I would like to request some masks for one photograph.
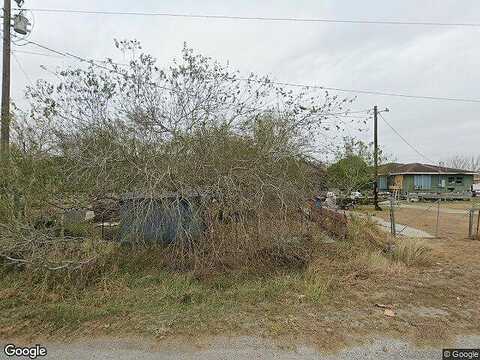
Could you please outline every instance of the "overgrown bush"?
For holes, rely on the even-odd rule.
[[[174,243],[161,247],[162,259],[179,269],[193,269],[201,272],[242,267],[300,265],[308,261],[314,235],[305,231],[305,218],[302,211],[307,201],[318,189],[318,164],[313,156],[330,131],[341,129],[343,118],[336,115],[348,113],[349,99],[341,99],[326,92],[305,88],[292,91],[272,83],[270,79],[252,74],[246,78],[209,58],[195,54],[185,47],[180,61],[165,69],[158,68],[155,59],[146,54],[134,56],[127,66],[109,62],[100,68],[92,64],[86,69],[67,69],[58,71],[57,84],[40,81],[26,92],[32,107],[27,111],[17,111],[14,123],[14,141],[8,172],[2,176],[0,215],[0,253],[7,262],[45,269],[72,269],[102,262],[97,246],[84,249],[86,239],[93,245],[99,243],[98,234],[85,228],[64,228],[61,212],[70,208],[92,208],[103,199],[119,199],[126,193],[138,194],[153,200],[165,193],[174,193],[187,198],[192,191],[204,195],[198,210],[204,228],[200,235],[180,229]],[[122,51],[136,53],[141,49],[137,41],[116,43]],[[134,234],[129,238],[139,251],[146,246],[141,237]],[[33,219],[45,216],[50,225],[38,227]]]

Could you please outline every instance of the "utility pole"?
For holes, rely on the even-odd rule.
[[[374,105],[374,170],[375,174],[374,185],[374,203],[375,209],[376,211],[380,211],[382,210],[378,203],[378,107]]]
[[[391,229],[391,233],[393,237],[396,237],[396,226],[394,210],[395,206],[395,201],[393,196],[391,196],[390,199],[390,217]]]
[[[2,80],[2,91],[1,114],[0,157],[3,160],[7,160],[9,156],[10,126],[10,74],[11,66],[10,62],[11,44],[11,0],[4,0],[3,27],[3,31],[4,35],[3,40],[3,57]]]

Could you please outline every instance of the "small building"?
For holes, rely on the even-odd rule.
[[[379,171],[378,184],[380,191],[395,191],[401,194],[416,193],[435,193],[439,194],[448,193],[466,193],[471,191],[474,180],[474,176],[479,175],[475,173],[476,172],[439,166],[418,163],[402,164],[392,163],[380,167]]]
[[[200,205],[205,195],[198,193],[189,192],[187,193],[164,193],[160,195],[150,195],[134,193],[124,194],[120,201],[120,241],[131,243],[144,243],[171,244],[181,237],[191,238],[199,236],[204,228],[203,218],[200,209]]]

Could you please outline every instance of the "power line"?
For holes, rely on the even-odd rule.
[[[80,56],[64,51],[59,51],[54,49],[38,43],[28,39],[27,44],[31,44],[43,49],[51,52],[56,54],[60,57],[69,57],[81,62],[85,62],[108,71],[113,72],[120,73],[118,74],[125,75],[115,70],[102,65],[97,64],[98,62],[102,63],[106,63],[106,61],[91,59],[84,58]],[[121,65],[123,66],[127,64],[116,63],[112,61],[112,64]],[[30,53],[39,54],[39,53],[30,52]],[[40,55],[45,55],[44,53]]]
[[[402,136],[389,122],[385,119],[381,113],[380,111],[379,113],[378,113],[381,118],[390,128],[396,134],[412,149],[419,155],[423,158],[427,160],[429,163],[434,164],[435,164],[435,162],[426,156],[415,147]]]
[[[54,53],[61,56],[68,57],[75,59],[78,61],[87,63],[98,68],[100,68],[109,72],[118,74],[122,76],[126,76],[126,74],[119,71],[100,64],[96,63],[98,60],[89,59],[73,54],[69,52],[61,51],[56,50],[50,47],[43,45],[31,40],[27,40],[27,44],[31,44],[43,49]],[[156,84],[155,85],[157,88],[169,91],[175,91],[174,89]],[[117,64],[120,65],[126,65],[124,64]]]
[[[46,13],[61,13],[91,15],[111,15],[134,16],[166,17],[181,18],[207,19],[226,20],[239,20],[256,21],[279,22],[293,22],[316,23],[362,24],[375,25],[428,26],[457,27],[480,27],[480,23],[452,23],[425,21],[407,21],[385,20],[340,19],[317,18],[281,17],[251,16],[239,16],[219,15],[197,14],[158,12],[133,12],[111,11],[80,10],[70,9],[35,8],[25,9],[28,10]]]
[[[17,53],[31,55],[35,55],[60,59],[64,59],[69,55],[65,54],[61,55],[57,54],[51,54],[36,52],[32,51],[18,50],[12,50],[12,52]],[[108,61],[104,60],[103,60],[90,59],[85,61],[92,61],[100,63],[108,63]],[[129,64],[120,63],[111,61],[114,64],[123,66],[127,66]],[[32,45],[37,45],[32,42]]]
[[[12,53],[14,59],[21,71],[24,75],[27,81],[31,84],[33,83],[30,77],[24,69],[20,62],[15,54],[16,53]]]
[[[271,81],[271,83],[284,86],[307,88],[313,88],[317,89],[334,91],[351,93],[362,94],[396,97],[429,100],[448,101],[459,102],[476,103],[480,103],[480,99],[457,98],[447,97],[428,96],[414,95],[407,94],[401,93],[383,92],[371,90],[348,89],[342,88],[332,87],[313,85],[309,85],[296,83],[280,82]],[[243,78],[239,78],[239,80],[246,81],[255,81],[260,82],[262,81]]]
[[[458,102],[471,103],[480,103],[480,99],[457,98],[449,97],[423,96],[398,93],[374,91],[370,90],[347,89],[343,88],[331,87],[315,85],[310,85],[295,83],[281,82],[266,80],[260,80],[245,78],[237,78],[237,80],[249,82],[266,83],[270,83],[283,86],[307,88],[326,90],[333,91],[360,94],[376,95],[385,96],[405,98],[427,100]],[[43,49],[65,57],[70,57],[82,62],[86,62],[93,65],[108,71],[125,75],[115,70],[102,65],[97,64],[98,60],[88,59],[72,54],[73,53],[59,51],[33,41],[28,40],[27,44],[32,44]],[[168,90],[173,90],[166,87],[158,87]],[[121,66],[126,64],[117,64]]]
[[[60,59],[65,57],[63,56],[58,55],[54,55],[43,53],[30,51],[20,50],[12,50],[12,52],[17,53],[25,54],[42,56],[47,57],[55,58],[59,58]]]

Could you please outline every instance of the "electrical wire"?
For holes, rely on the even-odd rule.
[[[34,82],[32,80],[21,64],[18,58],[15,54],[16,53],[12,53],[12,55],[16,63],[25,77],[27,81],[31,84]]]
[[[349,89],[342,88],[312,85],[301,84],[297,83],[279,82],[272,81],[272,83],[283,86],[307,88],[313,88],[317,89],[334,91],[352,93],[359,94],[378,95],[383,96],[396,97],[425,100],[448,101],[457,102],[476,103],[480,103],[480,99],[457,98],[449,97],[426,96],[405,94],[399,93],[385,92],[369,90]],[[246,81],[255,81],[259,82],[261,81],[242,78],[239,78],[239,80]]]
[[[59,57],[63,57],[72,58],[78,61],[87,63],[102,69],[122,75],[124,74],[116,70],[103,65],[97,63],[106,63],[106,61],[92,59],[88,59],[71,53],[69,52],[56,50],[52,48],[38,43],[34,41],[28,40],[27,44],[31,44],[43,49],[59,55]],[[128,64],[111,62],[114,64],[124,66]],[[168,90],[172,90],[171,89],[164,87],[159,86],[159,88],[163,88]]]
[[[435,164],[435,161],[434,161],[425,155],[421,152],[407,140],[384,118],[381,112],[378,113],[378,114],[382,120],[386,123],[393,132],[398,135],[403,142],[404,142],[419,155],[423,158],[427,160],[429,163],[434,164]]]
[[[62,59],[65,57],[63,56],[58,55],[54,55],[43,53],[30,51],[18,50],[12,50],[12,52],[16,53],[25,54],[42,56],[47,57]]]
[[[23,54],[34,55],[55,58],[60,59],[64,59],[68,56],[66,53],[62,55],[56,54],[52,55],[52,54],[43,53],[31,51],[17,50],[12,50],[12,52]],[[92,61],[100,63],[108,63],[108,61],[102,60],[91,59],[86,61]],[[113,64],[124,66],[126,66],[129,64],[114,62],[112,61]]]
[[[161,12],[111,11],[80,10],[70,9],[38,8],[24,9],[26,10],[47,13],[79,14],[88,15],[112,15],[135,16],[165,17],[184,18],[226,20],[242,20],[253,21],[276,22],[292,22],[315,23],[328,23],[351,24],[378,25],[424,26],[460,27],[480,27],[480,23],[472,23],[462,22],[454,23],[423,21],[407,21],[385,20],[340,19],[317,18],[281,17],[255,16],[240,16],[218,15],[196,14]]]
[[[473,103],[480,103],[480,99],[455,98],[451,97],[422,96],[397,93],[385,92],[366,90],[347,89],[343,88],[332,87],[294,83],[272,81],[268,80],[269,83],[283,86],[307,88],[351,93],[386,96],[414,99],[444,101],[456,102]],[[105,66],[97,64],[98,61],[81,57],[68,52],[59,51],[31,40],[28,40],[29,43],[48,51],[52,52],[58,55],[73,58],[79,61],[88,63],[108,71],[113,72],[121,73]],[[245,78],[236,78],[241,81],[263,83],[267,81]],[[168,88],[159,86],[161,88],[168,90],[173,90]],[[118,64],[122,66],[126,64]]]

